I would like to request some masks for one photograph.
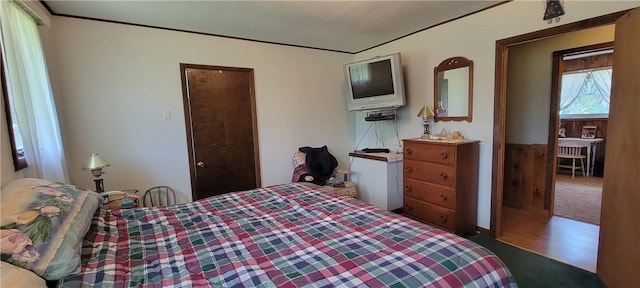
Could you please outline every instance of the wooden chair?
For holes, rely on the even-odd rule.
[[[575,171],[579,169],[582,171],[583,176],[586,176],[585,171],[584,163],[584,159],[586,159],[586,156],[582,154],[582,150],[583,146],[571,145],[570,143],[565,145],[559,145],[558,148],[557,158],[558,160],[558,168],[567,168],[571,169],[572,173],[572,178],[575,178]],[[562,159],[570,159],[572,162],[571,166],[567,164],[562,164]],[[576,165],[576,159],[580,159],[580,165],[578,168]]]
[[[141,199],[143,207],[167,206],[176,204],[176,195],[173,189],[168,186],[154,186],[156,187],[149,188],[143,195]]]

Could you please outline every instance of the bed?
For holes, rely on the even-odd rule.
[[[312,183],[291,183],[245,191],[230,193],[193,202],[167,207],[108,210],[97,209],[82,241],[80,266],[58,281],[57,287],[113,286],[118,287],[392,287],[516,287],[515,281],[509,271],[499,258],[486,249],[463,238],[390,212],[381,210],[358,200],[334,194]]]

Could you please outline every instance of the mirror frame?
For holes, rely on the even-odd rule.
[[[0,48],[0,75],[1,89],[6,119],[7,126],[7,130],[11,147],[12,157],[13,158],[14,170],[18,171],[28,167],[28,164],[25,156],[20,156],[17,149],[15,135],[13,131],[13,125],[12,108],[9,97],[9,92],[7,88],[8,87],[6,82],[7,76],[5,72],[3,54]]]
[[[468,82],[469,86],[468,97],[468,111],[466,116],[454,116],[438,117],[437,114],[433,117],[435,122],[442,121],[465,121],[472,122],[472,114],[473,92],[473,61],[470,60],[464,57],[459,56],[457,57],[453,57],[443,60],[438,66],[434,68],[434,110],[438,109],[437,108],[439,96],[438,89],[438,73],[446,71],[455,69],[469,67],[469,73]]]

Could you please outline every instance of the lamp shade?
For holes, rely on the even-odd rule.
[[[84,170],[90,170],[99,169],[105,167],[110,166],[110,163],[108,162],[101,156],[97,153],[92,153],[89,158],[87,163],[83,169]]]
[[[432,117],[434,116],[434,113],[432,109],[427,105],[425,105],[420,111],[417,116],[425,118]]]

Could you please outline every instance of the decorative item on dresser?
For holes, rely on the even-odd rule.
[[[404,139],[403,202],[403,214],[409,217],[460,235],[476,232],[477,222],[477,194],[479,150],[479,141],[465,140],[437,141],[417,138],[419,139]]]
[[[424,106],[419,112],[417,116],[422,117],[424,124],[424,132],[422,137],[424,138],[428,138],[431,133],[430,134],[429,123],[429,118],[430,118],[434,116],[434,112],[433,111],[429,106],[425,104]]]

